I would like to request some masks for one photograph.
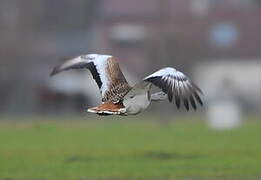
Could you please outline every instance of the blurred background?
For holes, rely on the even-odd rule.
[[[48,0],[38,1],[0,0],[0,33],[1,37],[0,48],[0,96],[1,100],[0,107],[0,112],[5,114],[74,113],[82,112],[83,108],[99,104],[99,94],[96,92],[97,88],[87,72],[67,72],[51,79],[48,75],[53,67],[61,62],[64,58],[86,53],[92,53],[111,54],[118,57],[123,70],[127,77],[132,83],[160,68],[166,66],[172,66],[188,74],[203,90],[205,94],[205,101],[212,104],[218,101],[231,100],[245,112],[256,113],[260,110],[261,102],[261,34],[261,26],[259,22],[261,17],[261,1],[257,0],[154,0],[134,0],[130,1],[114,0],[67,0],[56,2]],[[151,110],[161,108],[166,109],[167,103],[159,106],[155,105]],[[169,111],[173,112],[174,107],[168,107]]]
[[[256,178],[260,177],[261,157],[260,153],[261,85],[261,0],[65,0],[61,1],[47,0],[0,0],[0,113],[1,119],[0,130],[0,161],[5,163],[4,167],[0,165],[0,178],[9,179],[51,179],[55,177],[74,177],[71,172],[78,170],[77,176],[108,176],[113,177],[146,175],[139,171],[134,171],[138,163],[144,171],[147,167],[147,175],[165,177],[171,176],[177,165],[181,168],[176,175],[200,175],[228,177],[227,175],[250,175]],[[111,119],[125,119],[129,121],[103,121],[102,126],[99,122],[91,123],[84,120],[89,119],[109,119],[86,113],[86,109],[100,104],[100,97],[97,86],[88,71],[68,71],[51,78],[49,74],[54,66],[60,64],[66,58],[89,53],[110,54],[117,57],[125,75],[132,85],[140,79],[165,66],[171,66],[187,74],[204,92],[203,100],[205,105],[197,110],[186,112],[183,107],[177,112],[175,105],[164,102],[152,104],[144,114],[132,117],[120,118],[116,116]],[[164,126],[145,123],[147,119],[163,122]],[[222,130],[237,127],[235,131],[224,131],[220,134],[209,127]],[[107,165],[113,168],[109,171],[99,172]],[[74,169],[61,163],[76,163]],[[185,123],[172,125],[172,120],[177,120]],[[165,160],[173,160],[166,167]],[[43,170],[48,174],[34,174]],[[65,121],[57,125],[56,119]],[[40,158],[36,166],[32,165]],[[118,163],[116,159],[119,155],[120,159]],[[127,167],[129,163],[134,167]],[[52,170],[57,168],[57,172]]]
[[[114,0],[67,0],[56,2],[48,0],[38,1],[0,0],[0,9],[1,38],[0,47],[1,68],[0,74],[0,112],[8,114],[54,113],[77,112],[82,111],[84,107],[96,105],[99,101],[99,94],[94,90],[98,89],[88,74],[81,72],[68,72],[52,79],[48,76],[52,68],[61,62],[64,58],[86,53],[92,53],[111,54],[118,57],[124,72],[129,80],[133,82],[164,66],[172,66],[186,73],[200,85],[205,93],[205,100],[211,103],[223,99],[233,99],[245,111],[255,113],[260,110],[261,100],[261,33],[261,26],[259,22],[261,17],[261,1],[257,0],[154,0],[134,0],[130,1]],[[174,107],[166,108],[173,112]]]

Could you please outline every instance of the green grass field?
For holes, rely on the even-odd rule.
[[[256,120],[249,120],[240,127],[229,131],[217,131],[209,129],[205,124],[204,120],[190,120],[186,118],[166,124],[157,122],[154,118],[146,119],[142,116],[114,118],[91,116],[92,120],[85,117],[71,118],[54,118],[50,117],[40,118],[1,118],[0,123],[0,180],[54,180],[127,179],[151,179],[155,180],[182,179],[261,179],[261,123]]]

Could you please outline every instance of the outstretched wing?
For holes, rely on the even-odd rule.
[[[189,110],[189,105],[190,103],[195,110],[196,108],[196,100],[202,107],[203,103],[199,95],[199,94],[203,94],[201,90],[185,75],[181,72],[173,68],[168,67],[166,68],[160,69],[160,70],[150,75],[143,79],[146,82],[152,83],[154,85],[160,88],[163,92],[167,94],[169,101],[172,102],[174,96],[175,98],[175,102],[177,107],[179,108],[180,106],[180,102],[183,101],[183,103],[187,110]]]
[[[127,89],[130,88],[120,68],[118,63],[114,57],[106,55],[83,55],[69,60],[60,65],[56,66],[53,70],[50,75],[52,76],[64,71],[72,69],[89,69],[100,90],[102,97],[102,101],[105,102],[110,100],[116,103],[119,99],[120,97],[116,94]]]
[[[199,95],[199,94],[203,94],[201,90],[186,76],[181,72],[178,71],[173,68],[164,68],[148,76],[138,83],[125,95],[124,100],[126,101],[136,96],[141,94],[145,96],[150,89],[151,89],[152,85],[156,86],[162,90],[162,91],[150,95],[150,101],[156,101],[163,100],[168,98],[171,103],[174,96],[176,105],[179,108],[182,100],[187,110],[189,110],[189,103],[195,109],[197,108],[196,103],[197,101],[202,107],[203,103]]]

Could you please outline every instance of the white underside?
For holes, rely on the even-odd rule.
[[[151,101],[150,98],[149,92],[150,88],[150,84],[146,82],[143,81],[135,85],[129,93],[124,97],[123,104],[125,106],[127,115],[134,115],[139,113],[145,110],[149,105]]]

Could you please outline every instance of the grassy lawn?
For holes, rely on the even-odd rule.
[[[217,131],[207,128],[203,120],[190,120],[174,121],[167,124],[157,123],[154,118],[147,118],[143,116],[114,118],[91,116],[90,117],[58,118],[47,117],[23,118],[1,118],[0,123],[0,180],[51,180],[130,179],[151,179],[156,180],[179,179],[261,179],[261,123],[256,120],[249,120],[240,127],[229,131]]]

